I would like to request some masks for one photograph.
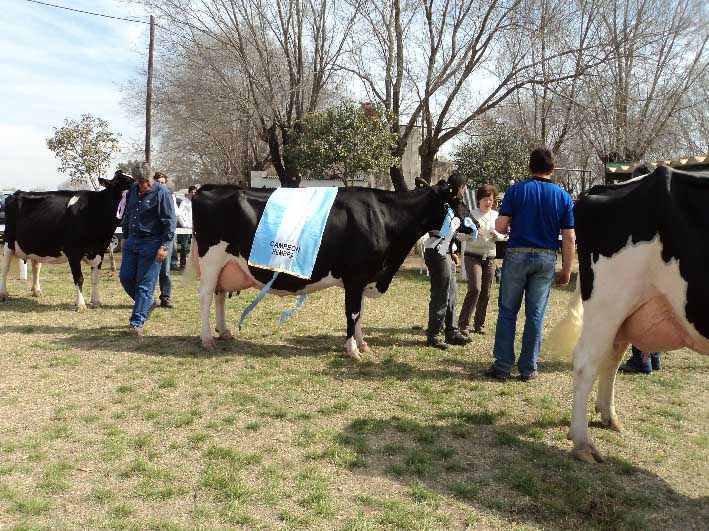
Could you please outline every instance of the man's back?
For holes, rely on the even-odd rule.
[[[505,194],[499,216],[507,216],[512,218],[508,248],[519,248],[523,247],[547,249],[556,251],[559,247],[559,230],[574,228],[573,209],[573,202],[569,194],[550,180],[542,177],[532,177],[510,187]]]

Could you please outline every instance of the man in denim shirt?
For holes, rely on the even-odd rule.
[[[559,248],[558,235],[562,232],[562,268],[557,277],[557,286],[568,285],[575,246],[575,237],[573,211],[573,202],[568,193],[552,182],[551,178],[555,168],[553,154],[547,148],[536,148],[530,155],[529,167],[532,177],[509,188],[505,194],[496,224],[496,230],[503,234],[509,231],[510,235],[503,264],[498,303],[499,311],[495,337],[494,356],[495,360],[486,373],[493,378],[504,380],[508,377],[515,362],[514,347],[517,317],[524,295],[525,303],[525,323],[518,365],[521,381],[529,381],[537,376],[537,362],[541,345],[543,321],[555,272],[556,254]]]
[[[153,308],[153,294],[162,262],[168,257],[169,248],[174,236],[176,224],[176,218],[171,191],[167,187],[155,181],[151,175],[140,179],[129,188],[126,198],[126,206],[122,221],[123,239],[121,243],[123,253],[120,271],[120,281],[126,292],[134,301],[133,311],[129,320],[130,331],[137,336],[142,335],[143,326]]]

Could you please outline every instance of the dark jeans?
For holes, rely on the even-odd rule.
[[[508,249],[503,262],[499,296],[499,311],[494,346],[495,368],[509,373],[515,362],[514,342],[515,342],[517,315],[520,309],[523,296],[525,301],[525,322],[521,350],[518,362],[519,373],[526,376],[536,369],[541,345],[543,321],[549,298],[550,289],[554,279],[556,255],[539,252],[512,252]]]
[[[659,352],[650,353],[646,361],[643,361],[643,352],[638,349],[633,345],[631,346],[632,355],[626,364],[633,366],[638,370],[645,373],[650,373],[654,369],[659,369],[661,363],[660,358],[661,353]]]
[[[180,248],[180,252],[179,263],[181,268],[184,269],[186,265],[187,257],[190,251],[192,234],[178,234],[177,237],[177,243]],[[177,248],[175,250],[177,253]]]
[[[160,294],[159,298],[161,301],[170,299],[171,295],[171,287],[170,268],[172,257],[174,253],[174,242],[171,242],[168,248],[168,253],[166,258],[161,264],[159,275],[159,280]]]
[[[440,334],[444,327],[447,334],[457,329],[454,325],[455,309],[457,298],[456,267],[450,255],[441,255],[436,249],[426,249],[424,253],[424,259],[430,275],[430,295],[428,325],[426,332],[427,338],[432,338]]]
[[[119,277],[122,285],[127,294],[134,300],[133,310],[129,320],[130,326],[142,327],[146,320],[148,312],[153,303],[153,293],[161,265],[156,260],[156,256],[161,244],[160,237],[146,238],[140,238],[128,237],[123,251]]]
[[[178,264],[177,263],[177,253],[176,255],[177,247],[177,235],[175,234],[172,241],[170,251],[169,263],[171,269],[176,269]]]
[[[458,326],[461,331],[467,331],[469,327],[472,314],[475,311],[473,326],[476,330],[480,329],[484,326],[490,291],[495,269],[495,259],[483,259],[480,257],[472,255],[464,255],[464,265],[467,277],[468,288],[460,312],[458,322]]]

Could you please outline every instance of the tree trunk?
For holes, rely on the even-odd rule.
[[[270,154],[272,163],[278,175],[281,186],[285,188],[298,188],[300,183],[300,178],[297,167],[293,164],[285,161],[282,155],[282,150],[276,130],[276,125],[274,124],[267,129],[267,136]],[[287,143],[287,136],[284,134],[285,143]]]
[[[395,191],[398,192],[403,192],[408,191],[408,187],[405,181],[402,168],[399,164],[398,166],[391,166],[389,172],[391,181]]]
[[[419,152],[421,159],[421,178],[430,184],[433,177],[433,168],[436,155],[438,151],[438,147],[436,143],[429,138],[424,140],[419,148]]]

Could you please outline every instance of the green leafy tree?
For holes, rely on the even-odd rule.
[[[388,172],[391,166],[398,163],[398,159],[392,153],[396,147],[397,137],[391,132],[387,116],[382,108],[367,104],[360,105],[344,100],[340,105],[323,111],[306,114],[295,129],[294,140],[288,147],[287,156],[292,158],[302,172],[311,178],[338,177],[347,186],[359,175],[373,172],[377,173]]]
[[[471,136],[458,147],[453,157],[459,171],[467,177],[469,187],[474,188],[487,183],[494,184],[502,191],[509,187],[511,180],[520,181],[528,176],[528,166],[530,147],[515,131],[502,124],[492,124],[484,128],[479,136]]]
[[[119,150],[119,136],[109,131],[107,121],[89,114],[84,114],[78,121],[65,119],[63,126],[59,128],[54,128],[55,132],[52,138],[47,139],[47,146],[60,160],[59,170],[64,173],[68,173],[70,183],[77,185],[88,183],[97,191],[99,187],[98,178],[104,175],[108,169],[112,155]]]

